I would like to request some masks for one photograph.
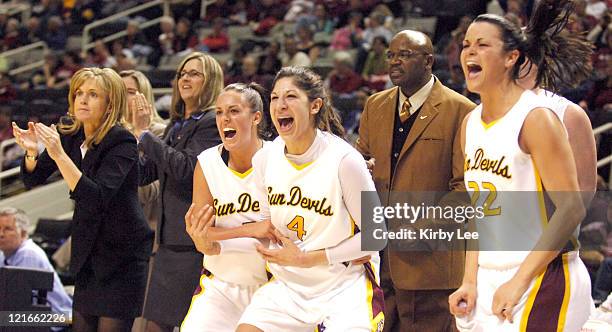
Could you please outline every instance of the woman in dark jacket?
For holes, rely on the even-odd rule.
[[[139,148],[142,153],[140,163],[140,185],[146,185],[159,179],[160,185],[161,212],[157,227],[157,239],[158,249],[155,253],[144,312],[144,316],[148,321],[146,327],[146,331],[172,331],[174,327],[179,326],[188,311],[192,295],[199,283],[200,272],[203,257],[196,249],[186,230],[184,218],[192,200],[192,190],[193,176],[198,154],[207,148],[218,145],[221,141],[217,130],[214,104],[223,87],[223,71],[215,59],[203,53],[195,52],[184,59],[178,67],[173,87],[173,94],[171,112],[171,122],[166,128],[164,138],[159,138],[144,128],[134,128],[139,138]],[[150,114],[145,107],[136,111],[145,118]],[[147,121],[135,121],[146,125]]]
[[[127,105],[126,90],[119,75],[110,69],[83,68],[72,77],[69,93],[69,115],[73,120],[59,126],[59,131],[40,123],[29,123],[26,131],[13,124],[16,141],[26,152],[22,166],[22,178],[28,188],[41,184],[55,171],[59,170],[70,190],[70,196],[75,202],[72,230],[71,265],[69,270],[76,275],[73,314],[73,331],[130,331],[133,321],[141,313],[147,274],[147,262],[152,243],[152,233],[146,224],[137,196],[138,152],[135,137],[120,124]],[[45,151],[39,155],[37,146],[40,141],[45,147]]]

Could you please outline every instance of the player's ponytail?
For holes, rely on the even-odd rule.
[[[511,71],[511,78],[515,80],[521,78],[521,67],[530,60],[525,74],[529,72],[534,64],[538,71],[536,79],[536,86],[540,86],[555,92],[562,88],[574,87],[590,75],[592,68],[590,61],[592,50],[590,43],[581,36],[572,36],[564,29],[573,10],[573,2],[569,0],[541,0],[534,10],[527,27],[523,30],[518,26],[507,19],[498,15],[488,14],[479,15],[473,22],[486,22],[495,25],[499,28],[505,51],[519,50],[520,55]]]
[[[589,76],[592,71],[592,66],[589,60],[592,52],[591,44],[580,35],[571,35],[564,29],[574,8],[574,3],[569,0],[541,0],[535,8],[527,26],[524,31],[524,52],[531,62],[537,69],[536,86],[540,86],[552,91],[556,92],[562,88],[569,88],[574,87]]]
[[[264,87],[259,84],[255,82],[250,82],[252,83],[247,84],[247,88],[251,89],[257,92],[262,102],[262,120],[258,127],[258,131],[260,138],[267,140],[272,140],[278,136],[278,134],[272,123],[270,113],[270,94]]]

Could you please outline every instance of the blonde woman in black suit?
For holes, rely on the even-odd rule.
[[[70,189],[70,196],[75,202],[72,230],[71,262],[70,271],[76,275],[73,311],[73,331],[130,331],[134,318],[140,315],[144,294],[147,272],[147,262],[152,243],[152,234],[145,221],[137,196],[138,152],[134,136],[121,125],[122,117],[127,107],[126,91],[120,76],[111,69],[85,68],[80,70],[72,77],[69,93],[69,117],[73,120],[59,126],[59,131],[40,123],[28,123],[28,129],[23,130],[12,124],[17,142],[26,152],[22,165],[22,178],[28,188],[42,183],[58,169]],[[46,148],[39,156],[37,146],[40,141]]]

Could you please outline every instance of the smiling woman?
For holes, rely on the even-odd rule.
[[[191,297],[198,284],[203,257],[197,250],[185,229],[184,217],[192,201],[193,176],[199,154],[206,149],[217,145],[221,142],[215,121],[215,102],[223,87],[223,73],[221,67],[215,59],[206,54],[195,52],[186,57],[178,66],[174,82],[169,124],[166,128],[163,138],[159,138],[148,130],[143,130],[139,137],[139,148],[141,152],[139,179],[141,187],[159,179],[161,212],[157,225],[157,239],[159,247],[155,254],[143,317],[148,318],[147,331],[172,331],[174,327],[179,326],[188,311]]]
[[[257,246],[257,250],[266,261],[275,278],[256,292],[241,318],[237,331],[311,331],[321,326],[338,331],[369,330],[382,330],[384,315],[382,311],[382,292],[378,285],[379,252],[361,252],[361,235],[354,232],[361,224],[360,198],[362,191],[374,191],[374,185],[362,156],[338,135],[343,135],[342,127],[335,112],[329,103],[329,97],[320,77],[309,69],[301,67],[284,67],[276,76],[271,95],[270,110],[272,121],[281,137],[253,157],[253,171],[258,179],[256,192],[268,195],[270,205],[261,212],[266,219],[270,218],[278,242]]]
[[[529,58],[537,71],[535,84],[552,90],[576,84],[589,73],[590,45],[580,38],[563,31],[573,8],[573,2],[568,0],[541,0],[537,5],[527,27],[523,30],[503,17],[487,14],[478,16],[469,27],[464,38],[461,59],[469,91],[480,93],[482,103],[465,118],[462,125],[461,138],[466,159],[506,160],[506,172],[502,174],[484,168],[466,167],[464,178],[466,187],[476,198],[480,189],[501,193],[496,202],[496,212],[487,213],[483,223],[477,223],[478,228],[496,223],[496,227],[487,229],[498,246],[467,253],[462,286],[449,297],[449,306],[460,331],[502,330],[507,331],[536,331],[555,330],[578,331],[588,318],[593,305],[590,295],[590,277],[580,258],[574,237],[586,210],[580,196],[576,169],[567,134],[560,120],[551,109],[551,102],[518,84],[521,69]],[[521,191],[524,200],[519,209],[507,199],[502,199],[504,191]],[[552,217],[539,212],[545,211],[543,190],[556,206]],[[507,242],[523,240],[523,248],[510,247]],[[539,193],[530,198],[528,192]]]
[[[152,234],[145,222],[137,197],[138,152],[135,137],[121,125],[121,118],[126,109],[126,93],[121,77],[111,69],[85,68],[76,72],[72,79],[69,92],[69,117],[73,120],[61,125],[58,133],[53,126],[49,127],[41,123],[29,123],[27,131],[13,125],[17,143],[27,151],[21,168],[24,182],[28,188],[43,183],[54,171],[59,170],[70,190],[70,196],[76,203],[73,217],[70,271],[76,275],[74,299],[73,331],[111,330],[116,331],[130,331],[134,318],[141,313],[147,273],[147,262],[152,243]],[[38,142],[45,146],[45,151],[38,156]]]
[[[252,171],[252,156],[267,144],[261,139],[265,136],[265,116],[268,112],[266,91],[255,83],[248,84],[236,83],[226,87],[216,100],[216,117],[217,127],[223,143],[206,150],[199,155],[193,182],[193,203],[185,218],[187,231],[204,257],[204,265],[199,290],[194,294],[190,309],[181,326],[181,331],[227,331],[234,330],[244,310],[256,290],[268,280],[265,262],[255,251],[255,246],[261,242],[257,238],[273,238],[271,222],[263,220],[262,210],[266,208],[266,195],[257,190],[258,177]]]

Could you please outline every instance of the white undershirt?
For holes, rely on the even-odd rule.
[[[361,191],[376,191],[375,187],[370,174],[365,166],[365,162],[362,156],[356,150],[355,153],[350,153],[341,159],[339,166],[338,177],[340,181],[344,202],[348,211],[357,225],[361,230]],[[375,254],[376,252],[361,251],[361,232],[346,240],[334,247],[325,249],[328,261],[331,264],[353,260],[368,255]],[[286,154],[287,159],[296,164],[300,165],[314,161],[322,154],[323,154],[329,143],[318,129],[313,143],[310,147],[304,154],[298,155]]]
[[[85,144],[85,142],[83,142],[80,147],[80,151],[81,151],[82,158],[84,158],[86,154],[88,149]]]

